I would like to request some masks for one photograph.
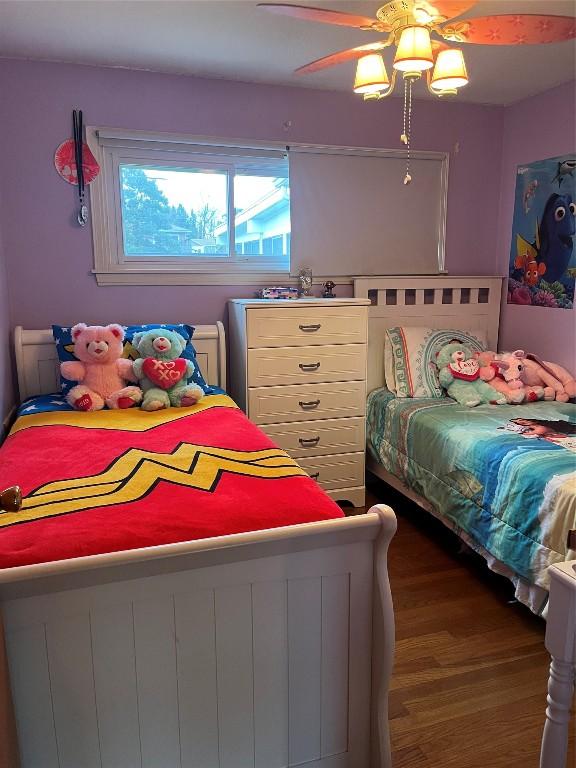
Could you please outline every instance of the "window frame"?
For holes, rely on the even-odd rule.
[[[168,134],[149,134],[90,127],[87,131],[87,142],[102,171],[90,186],[90,200],[94,253],[94,272],[98,284],[168,285],[205,284],[267,284],[290,278],[290,254],[283,260],[265,254],[254,255],[235,252],[234,191],[234,170],[245,171],[252,166],[261,172],[269,165],[271,170],[280,163],[287,165],[287,147],[280,145],[267,145],[257,142],[248,147],[233,141]],[[225,256],[196,255],[192,256],[127,256],[124,251],[120,165],[137,165],[169,168],[222,170],[227,173],[227,212],[230,253]]]

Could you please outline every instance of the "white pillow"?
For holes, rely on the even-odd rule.
[[[407,327],[387,328],[386,336],[390,346],[391,358],[386,369],[386,351],[385,355],[385,375],[387,387],[391,388],[388,383],[389,377],[392,384],[392,372],[388,373],[388,369],[392,368],[394,391],[397,397],[409,397],[438,398],[443,396],[443,391],[438,381],[437,369],[435,363],[437,353],[440,348],[454,340],[458,340],[475,351],[482,351],[486,349],[487,340],[484,330],[442,329],[435,329],[427,327]]]

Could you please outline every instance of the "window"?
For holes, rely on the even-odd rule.
[[[166,283],[223,282],[229,272],[234,275],[234,282],[254,281],[254,275],[273,276],[290,271],[290,192],[287,156],[284,150],[186,143],[183,139],[169,142],[169,137],[156,136],[153,140],[90,128],[91,146],[97,149],[101,172],[91,192],[95,256],[95,271],[99,283]]]

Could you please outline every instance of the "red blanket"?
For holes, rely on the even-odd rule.
[[[0,513],[0,568],[10,567],[342,517],[342,511],[287,454],[279,449],[224,395],[210,395],[192,409],[169,409],[151,414],[137,410],[84,413],[55,411],[19,417],[0,451],[0,489],[15,484],[21,485],[24,499],[20,513]]]

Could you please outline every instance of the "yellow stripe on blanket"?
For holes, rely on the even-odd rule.
[[[20,416],[16,421],[10,433],[12,435],[26,428],[48,426],[70,426],[88,429],[105,429],[141,432],[214,407],[221,407],[238,408],[235,402],[227,395],[206,395],[200,402],[193,406],[184,408],[171,408],[150,412],[144,411],[138,408],[105,410],[91,412],[69,411],[51,411],[35,414]]]
[[[182,443],[172,453],[160,453],[131,448],[103,472],[95,475],[47,483],[34,491],[23,500],[22,508],[19,512],[0,514],[0,528],[18,523],[75,512],[85,509],[134,502],[146,495],[162,480],[170,483],[210,492],[215,490],[223,473],[270,479],[306,476],[305,472],[285,453],[277,448],[254,451],[241,451]]]

